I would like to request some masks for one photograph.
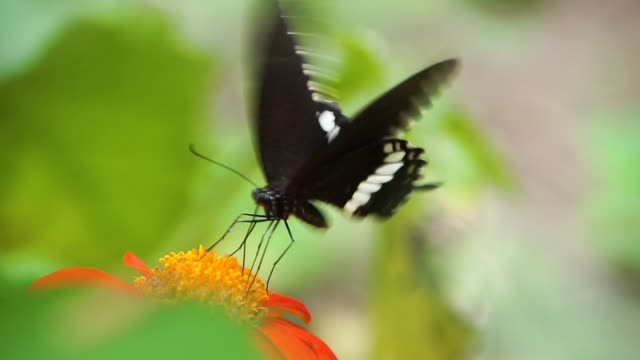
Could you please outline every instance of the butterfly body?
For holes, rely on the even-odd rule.
[[[309,200],[303,199],[297,196],[288,196],[268,187],[255,189],[252,194],[253,198],[257,205],[261,206],[264,210],[266,216],[272,219],[276,219],[287,220],[291,214],[306,222],[316,227],[323,228],[327,227],[327,223],[324,217],[320,212]]]

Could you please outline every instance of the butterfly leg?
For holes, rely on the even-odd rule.
[[[248,221],[250,225],[249,226],[242,241],[238,247],[234,251],[230,253],[230,256],[234,256],[241,248],[243,250],[242,257],[242,274],[244,274],[245,263],[246,259],[246,243],[249,237],[255,228],[256,224],[261,222],[270,221],[270,219],[264,218],[255,218]],[[254,214],[257,214],[258,206],[254,210]]]
[[[205,250],[208,252],[211,250],[223,240],[224,240],[237,223],[252,223],[257,222],[268,221],[269,217],[266,215],[251,213],[242,213],[235,218],[235,219],[227,229],[221,238],[220,238],[209,247]],[[242,218],[249,217],[249,219],[244,219]]]
[[[282,253],[276,260],[273,264],[268,277],[266,285],[268,290],[270,281],[276,266],[281,260],[285,255],[294,243],[295,241],[287,221],[285,219],[284,223],[288,233],[290,239],[290,243],[289,244]]]
[[[246,258],[246,244],[249,237],[255,228],[258,223],[260,223],[268,221],[273,221],[270,219],[257,219],[259,220],[249,221],[250,226],[248,228],[242,241],[238,247],[234,251],[230,253],[230,257],[231,256],[235,255],[241,248],[243,250],[242,257],[242,272],[244,275],[244,270],[246,263],[245,264]]]
[[[276,221],[274,220],[268,224],[266,229],[261,236],[260,240],[257,247],[255,256],[254,257],[250,267],[250,271],[253,272],[253,269],[256,264],[256,262],[260,255],[260,252],[264,243],[266,238],[267,238],[269,233],[272,231],[272,227],[275,225]]]
[[[251,271],[253,271],[253,267],[259,256],[260,260],[258,262],[258,268],[255,270],[257,275],[260,270],[262,266],[262,262],[267,252],[267,248],[269,247],[269,243],[271,242],[271,238],[276,229],[280,223],[280,220],[276,220],[271,222],[264,233],[260,239],[260,243],[258,245],[258,251],[256,251],[256,256],[251,264]],[[264,250],[262,251],[262,255],[260,255],[260,249],[262,246],[264,243]]]
[[[263,262],[268,246],[275,231],[281,220],[272,220],[267,227],[267,228],[261,237],[256,253],[251,265],[250,272],[252,272],[258,258],[261,258],[258,262],[257,267],[255,274],[252,279],[248,286],[247,293],[249,292],[259,272]],[[260,251],[264,243],[264,250],[262,251],[262,255],[260,255]]]

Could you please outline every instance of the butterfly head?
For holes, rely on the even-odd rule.
[[[252,196],[257,205],[261,207],[265,210],[265,214],[274,218],[287,219],[291,211],[291,207],[287,199],[275,191],[267,187],[263,188],[258,188],[253,191]]]
[[[267,188],[257,188],[252,191],[252,196],[257,205],[267,209],[270,205],[274,201],[276,197],[275,193]]]

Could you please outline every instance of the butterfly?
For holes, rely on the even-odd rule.
[[[238,216],[220,240],[225,236],[236,223],[248,222],[253,226],[260,222],[270,222],[266,232],[272,235],[279,223],[284,222],[292,241],[275,263],[281,259],[294,241],[287,220],[293,216],[317,228],[326,228],[329,224],[314,202],[328,203],[341,208],[349,217],[364,217],[370,215],[382,218],[389,218],[414,190],[426,190],[436,188],[435,184],[416,184],[426,163],[423,157],[424,151],[398,136],[421,114],[421,108],[430,105],[431,99],[443,84],[447,83],[458,68],[458,60],[450,59],[423,69],[379,97],[350,120],[313,79],[314,67],[305,62],[306,53],[296,42],[296,33],[290,31],[280,8],[276,5],[268,25],[258,33],[256,60],[257,85],[254,92],[254,113],[252,126],[259,160],[268,185],[254,189],[252,195],[255,203],[264,210],[264,214],[244,213]]]

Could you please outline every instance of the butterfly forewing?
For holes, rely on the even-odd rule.
[[[431,105],[431,101],[437,94],[441,87],[447,83],[458,68],[458,60],[450,59],[431,66],[415,74],[382,95],[367,106],[342,128],[340,134],[327,150],[325,158],[335,156],[350,150],[359,148],[375,142],[386,137],[392,137],[406,129],[410,121],[418,119],[421,115],[421,110]]]
[[[257,101],[254,127],[260,158],[265,175],[270,186],[275,189],[283,189],[300,169],[318,149],[324,146],[338,134],[340,125],[346,121],[335,106],[328,102],[320,101],[314,90],[316,85],[307,74],[309,66],[304,63],[303,53],[296,45],[293,33],[289,31],[279,9],[274,9],[273,23],[260,32],[260,37],[257,44],[262,47],[256,57],[260,61],[256,64],[258,77]]]

